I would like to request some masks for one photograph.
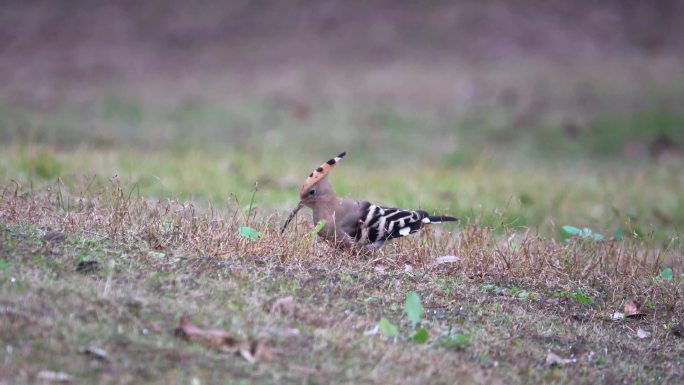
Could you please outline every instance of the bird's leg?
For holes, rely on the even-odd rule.
[[[361,219],[359,219],[358,222],[359,229],[361,232],[361,237],[359,238],[359,242],[362,243],[366,239],[368,239],[368,230],[366,226],[365,227],[365,222]]]

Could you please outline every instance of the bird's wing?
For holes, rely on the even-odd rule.
[[[418,231],[427,224],[458,220],[456,218],[445,216],[429,216],[426,211],[418,210],[405,210],[379,206],[366,201],[359,201],[344,199],[340,202],[336,216],[336,228],[343,233],[345,239],[358,245],[372,245],[379,248],[386,241],[390,239],[407,236]]]
[[[420,230],[425,224],[430,222],[427,212],[420,210],[415,211],[384,207],[379,206],[365,202],[366,204],[359,220],[362,234],[361,241],[367,243],[383,242],[390,239],[406,236]]]

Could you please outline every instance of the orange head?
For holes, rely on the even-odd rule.
[[[309,174],[305,182],[300,190],[300,201],[293,211],[291,212],[282,229],[284,231],[288,224],[299,210],[304,206],[308,206],[312,207],[316,200],[321,196],[331,196],[330,193],[334,194],[334,191],[326,178],[334,166],[337,165],[346,154],[346,152],[342,152],[342,153],[324,163]]]

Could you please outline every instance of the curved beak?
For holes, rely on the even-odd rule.
[[[281,230],[281,233],[283,233],[289,224],[300,209],[304,206],[302,201],[301,200],[298,204],[292,211],[289,215],[283,226]]]

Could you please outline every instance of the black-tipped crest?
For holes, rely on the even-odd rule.
[[[300,196],[307,194],[312,187],[327,175],[330,171],[346,154],[346,152],[342,152],[337,156],[329,160],[309,174],[305,182],[300,191]],[[300,201],[296,208],[291,212],[283,226],[281,232],[284,231],[296,214],[304,205],[302,201]]]
[[[304,193],[308,190],[315,184],[326,176],[335,165],[337,165],[346,154],[346,152],[342,152],[337,156],[329,160],[316,169],[309,175],[301,189],[300,194]]]

